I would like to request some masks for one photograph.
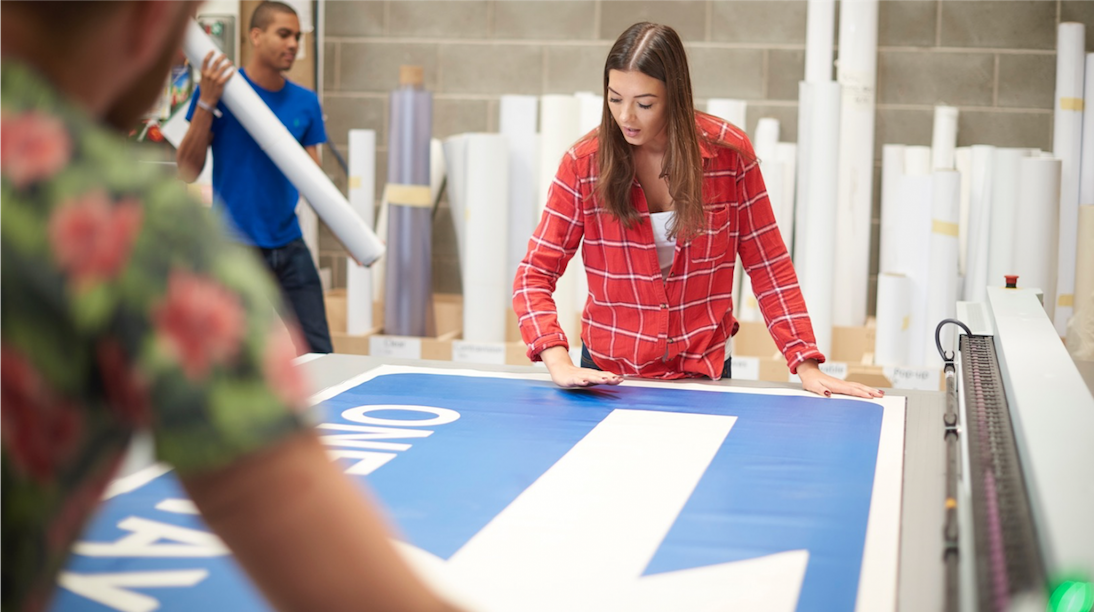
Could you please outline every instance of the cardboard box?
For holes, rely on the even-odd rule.
[[[364,334],[351,336],[346,333],[346,304],[345,289],[328,291],[325,297],[329,325],[335,353],[343,353],[413,359],[452,360],[452,341],[460,337],[462,325],[462,296],[451,294],[434,294],[434,318],[437,331],[437,336],[422,338],[383,335],[383,303],[375,302],[373,306],[373,328]]]
[[[927,390],[944,390],[945,381],[940,368],[884,367],[873,364],[876,331],[872,320],[864,327],[833,327],[832,351],[826,363],[821,364],[821,369],[834,377],[875,387]],[[793,381],[784,358],[776,347],[764,322],[741,322],[738,333],[733,340],[733,378],[777,382]]]

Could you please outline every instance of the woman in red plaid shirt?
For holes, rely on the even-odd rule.
[[[725,345],[738,326],[732,314],[732,280],[736,257],[740,255],[773,338],[806,389],[826,397],[834,393],[880,398],[881,391],[825,375],[817,365],[825,360],[817,346],[794,270],[776,224],[752,146],[741,129],[695,109],[684,47],[672,27],[639,22],[622,34],[610,51],[604,72],[606,102],[601,125],[568,151],[549,190],[547,205],[514,282],[514,305],[530,359],[544,361],[555,383],[564,388],[620,383],[623,375],[669,379],[704,376],[714,379],[730,375]],[[580,245],[590,290],[582,318],[583,357],[581,367],[573,365],[552,297],[558,279]]]

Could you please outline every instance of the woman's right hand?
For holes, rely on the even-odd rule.
[[[554,383],[562,388],[582,388],[601,384],[614,385],[620,384],[624,379],[619,375],[599,370],[574,366],[565,347],[557,346],[543,350],[540,355],[549,372]]]

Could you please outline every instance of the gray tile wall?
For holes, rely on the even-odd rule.
[[[707,97],[739,97],[749,100],[748,129],[764,116],[780,118],[783,140],[796,140],[798,83],[804,72],[805,0],[414,0],[362,1],[328,0],[325,4],[324,86],[322,92],[331,143],[344,151],[349,127],[377,129],[381,174],[386,154],[387,93],[396,85],[400,64],[424,65],[427,87],[435,93],[435,136],[497,129],[498,95],[505,93],[546,94],[600,89],[603,61],[615,37],[631,23],[649,19],[674,26],[687,45],[697,104],[704,105]],[[1051,148],[1056,26],[1063,20],[1094,25],[1094,0],[882,0],[879,15],[877,157],[882,143],[930,144],[933,105],[946,104],[960,107],[959,143]],[[460,291],[450,215],[442,206],[434,241],[434,286],[440,291]],[[344,280],[343,252],[328,231],[321,233],[321,262],[333,268],[336,287]],[[323,167],[343,190],[345,175],[328,154]],[[1087,34],[1087,51],[1094,51],[1094,31]]]

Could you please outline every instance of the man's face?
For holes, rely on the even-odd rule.
[[[273,14],[273,19],[265,30],[252,29],[252,38],[257,56],[266,64],[279,71],[285,71],[290,70],[297,55],[301,34],[299,20],[295,14],[284,12],[278,12]]]
[[[155,59],[146,70],[139,74],[122,94],[117,97],[112,107],[107,110],[105,117],[107,123],[122,131],[130,129],[152,106],[163,91],[168,74],[180,48],[188,24],[195,16],[200,3],[196,2],[179,2],[176,11],[162,37],[156,39],[163,43],[155,52]]]

